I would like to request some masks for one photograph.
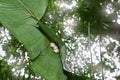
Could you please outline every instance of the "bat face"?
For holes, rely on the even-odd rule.
[[[50,47],[53,48],[54,52],[57,53],[59,52],[58,46],[54,43],[52,43],[54,42],[50,43]]]

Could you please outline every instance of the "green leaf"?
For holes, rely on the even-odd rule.
[[[65,63],[66,55],[66,47],[64,43],[62,41],[60,37],[56,35],[54,31],[43,23],[44,22],[39,21],[38,23],[40,26],[40,27],[41,32],[45,32],[43,33],[48,35],[46,35],[49,40],[49,41],[53,42],[57,45],[60,50],[60,57],[63,65]]]
[[[45,50],[48,47],[49,43],[49,42],[40,31],[35,28],[35,27],[37,23],[38,22],[34,19],[33,19],[31,15],[24,7],[20,2],[20,0],[6,0],[0,0],[0,21],[17,39],[24,44],[25,48],[27,49],[29,53],[30,59],[34,59],[35,58],[40,54],[41,50]],[[32,11],[34,11],[35,17],[36,15],[39,20],[43,15],[43,13],[44,13],[47,6],[47,0],[41,1],[43,0],[35,0],[34,2],[31,0],[27,1],[29,0],[21,0],[22,1],[24,1],[22,2],[27,4],[25,4],[28,9]],[[47,46],[42,46],[40,45],[44,45],[43,44]],[[41,6],[42,4],[42,8]]]
[[[10,32],[12,34],[22,43],[27,50],[29,54],[29,56],[31,60],[31,70],[33,70],[36,74],[40,75],[44,78],[48,80],[66,80],[66,76],[63,73],[62,66],[59,55],[54,53],[52,49],[52,48],[49,47],[50,44],[49,41],[46,36],[35,27],[37,27],[40,25],[37,25],[38,21],[44,14],[47,7],[47,5],[48,1],[46,0],[11,0],[0,0],[0,23],[7,28]]]
[[[61,55],[61,60],[63,64],[65,63],[66,55],[66,46],[64,44],[63,47],[62,45],[60,49],[61,53],[59,54],[61,54],[60,57]]]
[[[32,63],[30,64],[32,65],[31,68],[33,70],[37,73],[41,74],[42,78],[43,77],[48,80],[66,80],[66,76],[62,74],[64,73],[63,72],[60,62],[61,64],[61,61],[58,54],[56,54],[54,53],[53,55],[53,51],[49,46],[46,52],[45,50],[45,54],[44,54],[40,56]],[[42,72],[43,74],[40,73]]]

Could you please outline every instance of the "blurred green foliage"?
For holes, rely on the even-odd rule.
[[[70,13],[70,15],[74,15],[75,14],[80,20],[78,22],[76,29],[75,28],[76,34],[85,34],[83,35],[88,36],[88,27],[90,27],[90,31],[93,36],[102,35],[110,33],[114,30],[116,31],[116,26],[113,20],[116,19],[117,13],[120,8],[119,5],[120,4],[115,2],[111,2],[111,0],[78,0],[78,6],[75,10],[74,12]],[[59,15],[60,13],[56,10],[58,10],[55,5],[54,2],[57,0],[49,0],[48,4],[48,8],[47,8],[46,12],[40,21],[47,22],[46,25],[47,25],[51,28],[57,33],[62,37],[65,36],[62,31],[63,29],[62,20],[63,22],[64,13],[63,15]],[[13,54],[14,56],[18,56],[20,55],[16,53],[16,49],[20,48],[21,46],[21,50],[26,51],[24,47],[20,45],[23,45],[13,37],[12,36],[12,40],[8,43],[8,45],[3,47],[6,52],[10,54],[9,55]],[[81,73],[78,75],[74,74],[70,72],[64,71],[64,73],[67,77],[67,80],[94,80],[90,78],[89,79],[88,75],[90,72],[88,68],[88,72],[86,71],[85,73]],[[10,70],[10,66],[5,61],[1,60],[0,61],[0,79],[4,80],[8,79],[6,78],[11,75]],[[113,9],[115,9],[113,13],[106,16],[103,11],[104,6],[109,3],[113,4]],[[52,15],[53,18],[51,19],[47,16]],[[59,30],[61,31],[61,34],[58,33],[58,29]],[[120,79],[120,76],[119,76],[115,78],[118,79]],[[111,66],[106,66],[104,67],[108,68]],[[67,38],[72,40],[72,38],[65,37]],[[90,25],[90,26],[88,25],[89,23]],[[107,60],[106,58],[105,60]]]

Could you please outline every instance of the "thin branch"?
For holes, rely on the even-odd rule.
[[[102,80],[104,80],[104,73],[103,66],[102,53],[101,49],[102,43],[101,45],[102,39],[101,34],[100,36],[99,42],[100,48],[100,57],[102,65]]]
[[[93,62],[91,49],[91,36],[90,27],[90,23],[88,23],[88,40],[89,46],[87,47],[91,50],[89,50],[91,62],[91,73],[90,74],[92,79],[94,77],[93,66]]]

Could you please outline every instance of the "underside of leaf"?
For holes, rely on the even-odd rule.
[[[18,40],[18,41],[22,43],[28,52],[29,56],[31,60],[31,70],[37,74],[42,76],[43,77],[48,80],[66,80],[66,78],[64,74],[63,75],[62,65],[60,60],[59,55],[54,54],[53,49],[49,47],[50,45],[49,41],[45,35],[36,28],[36,27],[40,26],[37,24],[38,22],[37,20],[41,19],[41,18],[44,14],[47,7],[47,5],[48,1],[46,0],[11,0],[0,0],[0,23],[9,30],[11,34],[15,36]]]

